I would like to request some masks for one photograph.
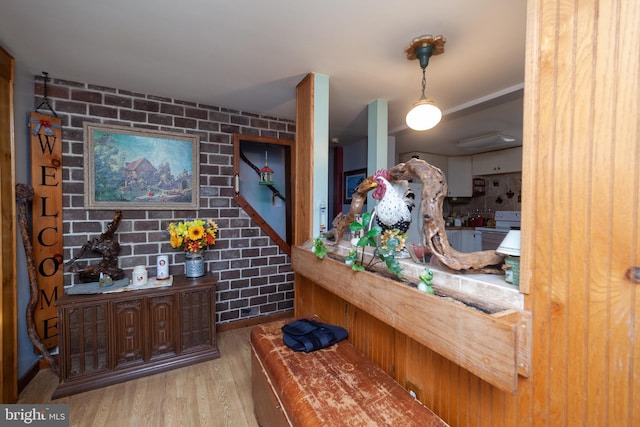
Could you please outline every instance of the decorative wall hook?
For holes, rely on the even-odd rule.
[[[40,109],[44,106],[46,106],[53,114],[57,119],[58,115],[50,104],[48,97],[48,91],[47,84],[50,79],[48,76],[48,73],[43,71],[42,73],[44,82],[43,95],[43,100],[40,104],[36,109],[35,111],[41,110]]]

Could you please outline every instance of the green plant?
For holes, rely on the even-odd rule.
[[[398,230],[388,230],[383,233],[382,228],[376,225],[364,234],[362,234],[371,220],[372,214],[367,212],[361,216],[360,220],[353,221],[350,225],[350,230],[357,234],[362,235],[355,243],[352,241],[354,247],[344,259],[345,263],[350,266],[355,271],[364,271],[379,262],[384,262],[388,271],[400,278],[402,277],[402,268],[399,263],[395,258],[396,253],[403,248],[406,235]],[[311,251],[315,254],[317,258],[322,259],[327,255],[328,251],[322,238],[318,237],[314,239]],[[374,254],[365,264],[365,248],[368,246],[375,248]],[[382,235],[381,244],[378,244],[378,240]]]
[[[316,238],[311,249],[311,250],[319,259],[323,259],[326,255],[328,251],[326,247],[322,238]]]
[[[357,234],[361,234],[361,237],[355,242],[354,247],[345,258],[345,263],[350,266],[355,271],[363,271],[381,261],[385,263],[386,267],[390,273],[395,274],[398,278],[402,277],[401,266],[395,258],[396,253],[403,241],[398,237],[398,233],[388,233],[386,237],[384,245],[378,245],[378,238],[382,233],[382,228],[376,225],[372,227],[365,233],[367,226],[370,222],[372,214],[367,212],[362,215],[360,220],[353,221],[350,225],[350,230]],[[365,264],[365,247],[368,246],[375,248],[374,254],[369,261]]]

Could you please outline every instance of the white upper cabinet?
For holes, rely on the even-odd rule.
[[[520,172],[522,169],[522,146],[513,148],[485,153],[474,155],[472,157],[472,173],[474,176],[483,175],[489,175],[516,172]]]
[[[459,156],[457,157],[448,157],[448,173],[446,174],[447,178],[448,188],[447,197],[472,197],[472,156]]]

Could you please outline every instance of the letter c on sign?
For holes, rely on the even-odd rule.
[[[56,245],[58,241],[57,238],[57,227],[44,227],[38,234],[38,243],[43,246],[47,246],[51,247]],[[53,243],[47,244],[44,241],[44,232],[48,230],[53,230],[55,234],[53,235],[56,239]]]

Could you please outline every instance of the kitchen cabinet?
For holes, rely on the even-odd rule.
[[[445,230],[450,246],[457,251],[467,253],[473,252],[481,250],[481,242],[480,233],[472,229],[448,229]]]
[[[473,155],[472,158],[472,173],[474,176],[483,175],[489,175],[516,172],[520,172],[522,169],[522,146],[508,149]]]
[[[457,156],[448,158],[448,165],[447,182],[448,186],[447,197],[471,197],[473,193],[472,168],[472,156]]]
[[[60,383],[53,395],[53,399],[212,359],[220,356],[216,343],[215,319],[216,281],[212,274],[208,274],[201,278],[191,279],[181,276],[175,276],[172,286],[103,294],[73,295],[66,294],[57,300],[60,337]]]

